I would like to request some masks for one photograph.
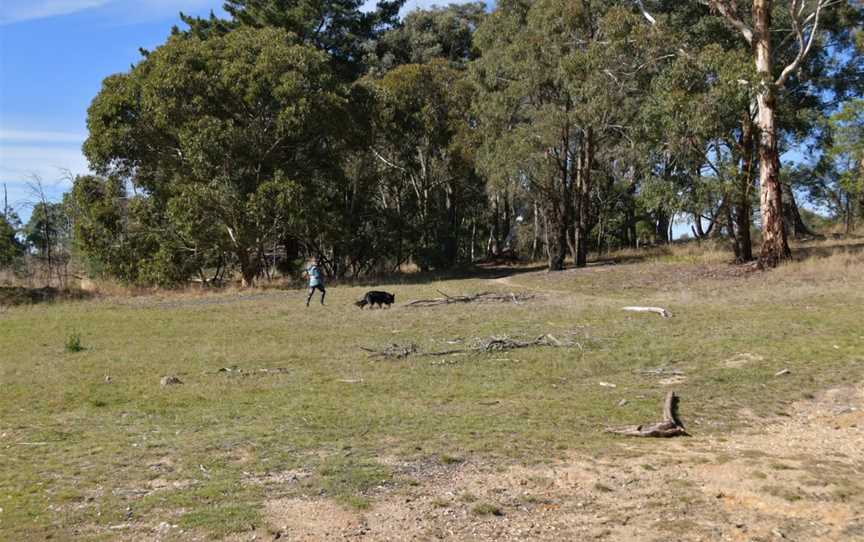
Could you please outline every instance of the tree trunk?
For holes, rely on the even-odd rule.
[[[444,235],[444,259],[447,267],[452,268],[456,263],[458,258],[459,240],[459,222],[454,192],[451,186],[445,186],[445,203],[447,218],[447,230]]]
[[[735,200],[736,242],[738,249],[736,253],[736,259],[739,263],[750,262],[753,258],[751,232],[751,218],[752,214],[751,195],[753,184],[753,178],[752,174],[754,141],[753,136],[753,124],[749,112],[745,112],[742,118],[742,129],[740,141],[742,156],[741,170],[739,174],[739,185]]]
[[[533,217],[534,221],[533,228],[533,236],[531,258],[531,262],[537,261],[540,242],[541,244],[540,235],[539,210],[536,200],[533,203]]]
[[[655,217],[655,244],[668,244],[669,240],[668,232],[670,223],[669,216],[661,209],[657,209]]]
[[[550,201],[547,205],[546,213],[547,233],[548,271],[558,271],[564,269],[565,260],[567,252],[567,238],[568,222],[566,218],[565,203],[560,201]]]
[[[743,257],[740,239],[735,230],[732,212],[730,207],[726,207],[726,215],[727,227],[729,231],[733,246],[733,251],[737,262],[744,262]]]
[[[705,233],[702,226],[702,215],[698,212],[693,212],[693,219],[694,223],[691,229],[695,239],[700,240],[706,237]]]
[[[773,78],[770,36],[771,26],[771,10],[772,0],[753,0],[753,13],[754,27],[753,40],[756,67],[760,80],[760,90],[757,96],[758,111],[757,120],[759,131],[760,208],[762,217],[762,243],[759,259],[759,267],[775,267],[782,261],[791,257],[791,252],[788,245],[782,213],[782,190],[779,174],[780,166],[775,122],[776,90]]]
[[[783,195],[783,204],[784,226],[787,231],[791,232],[795,239],[799,239],[808,236],[815,236],[815,234],[804,222],[801,216],[791,187],[787,185],[782,185]]]
[[[237,249],[236,254],[240,265],[241,275],[241,286],[245,288],[253,286],[256,277],[258,273],[258,265],[257,258],[249,254],[249,252],[245,249]]]
[[[590,222],[590,215],[591,173],[591,169],[593,165],[594,153],[594,144],[593,129],[589,127],[585,131],[582,146],[582,157],[580,161],[579,184],[576,188],[579,192],[578,203],[579,207],[575,243],[576,247],[575,260],[576,267],[585,267],[587,262]]]

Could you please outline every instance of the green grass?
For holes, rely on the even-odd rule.
[[[513,287],[474,278],[412,285],[381,285],[403,303],[409,299],[481,291],[556,291],[533,302],[359,311],[352,304],[366,288],[332,287],[325,306],[304,307],[300,290],[115,298],[10,307],[0,314],[0,446],[4,458],[0,466],[0,539],[108,539],[131,507],[135,520],[154,528],[164,521],[218,537],[262,524],[263,502],[284,496],[326,496],[352,508],[374,507],[377,491],[412,484],[393,464],[412,463],[458,469],[459,462],[545,462],[574,453],[614,456],[622,439],[603,433],[603,426],[656,421],[666,390],[680,392],[682,420],[693,435],[724,435],[738,425],[741,408],[765,415],[786,411],[790,403],[832,385],[864,377],[864,335],[861,331],[864,265],[812,282],[808,266],[744,278],[692,276],[692,263],[657,261],[556,274],[512,275]],[[584,348],[535,348],[441,358],[370,359],[359,347],[380,348],[392,343],[416,343],[422,351],[452,348],[447,341],[505,335],[530,339],[545,333],[578,339]],[[295,482],[266,486],[244,483],[245,478],[294,470],[309,473]],[[670,387],[637,371],[672,366],[684,371],[686,381]],[[673,319],[619,311],[624,304],[661,305],[673,311]],[[75,353],[65,348],[72,322],[87,344]],[[733,368],[726,362],[744,352],[758,359]],[[160,387],[163,375],[178,375],[182,385]],[[149,484],[158,477],[176,484],[155,490]],[[779,379],[772,375],[785,367],[792,372]],[[248,372],[218,371],[234,365]]]
[[[66,340],[65,347],[66,352],[73,353],[80,352],[84,350],[85,348],[82,343],[80,333],[76,332],[71,332]]]

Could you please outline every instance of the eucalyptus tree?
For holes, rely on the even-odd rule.
[[[833,27],[832,37],[848,42],[852,29],[848,24],[859,20],[863,10],[849,2],[834,0],[792,0],[776,3],[772,0],[752,0],[745,3],[748,9],[740,9],[737,0],[695,0],[720,17],[746,42],[756,76],[743,82],[751,87],[755,96],[755,144],[758,154],[758,166],[762,231],[762,243],[759,259],[761,267],[772,267],[790,256],[783,216],[782,189],[780,177],[780,147],[778,141],[777,113],[788,94],[783,93],[789,83],[801,79],[807,60],[818,55],[819,44],[825,41],[824,26]],[[635,3],[649,22],[655,25],[657,20],[641,0]]]
[[[381,206],[391,210],[395,207],[406,228],[403,233],[416,261],[423,268],[446,268],[455,264],[465,237],[465,226],[472,210],[482,195],[482,185],[474,171],[470,108],[473,91],[462,70],[452,67],[441,58],[425,64],[406,64],[387,72],[382,78],[369,81],[377,96],[371,152],[377,162],[380,178]]]
[[[250,284],[263,269],[266,248],[305,215],[303,201],[314,200],[320,184],[341,175],[334,156],[342,149],[348,92],[333,71],[326,54],[299,42],[285,30],[243,28],[209,39],[175,35],[126,73],[108,77],[88,110],[89,136],[83,147],[91,166],[97,173],[130,181],[148,197],[171,226],[182,251],[221,250],[239,264],[244,284]]]
[[[473,42],[474,33],[486,16],[486,5],[482,2],[470,2],[463,4],[451,4],[447,6],[434,6],[428,9],[416,9],[406,14],[400,24],[380,34],[376,40],[370,40],[365,47],[371,49],[367,56],[367,63],[378,76],[400,64],[423,64],[435,59],[442,59],[457,67],[464,67],[468,62],[477,57],[477,52]]]
[[[864,99],[855,99],[846,102],[829,118],[825,122],[825,128],[819,146],[822,152],[818,159],[813,163],[799,168],[793,172],[793,179],[796,186],[806,191],[811,202],[829,213],[831,217],[841,222],[847,234],[856,229],[857,223],[864,220]]]
[[[590,233],[595,218],[592,200],[597,154],[626,136],[634,125],[647,84],[669,57],[662,34],[642,25],[634,12],[615,6],[613,2],[548,0],[529,1],[512,0],[501,2],[476,33],[481,57],[472,65],[479,89],[477,107],[484,139],[480,154],[480,166],[493,182],[512,182],[524,187],[535,199],[545,218],[549,270],[562,270],[568,247],[568,231],[573,231],[573,254],[577,266],[585,265]]]
[[[193,35],[201,39],[223,35],[237,28],[282,28],[301,42],[326,53],[342,75],[353,79],[362,74],[365,68],[362,62],[369,48],[385,30],[399,26],[398,14],[405,0],[379,0],[372,9],[364,9],[365,0],[226,0],[222,6],[229,16],[228,20],[211,13],[208,18],[192,17],[181,14],[181,18],[189,26],[188,30],[174,29],[175,34]]]

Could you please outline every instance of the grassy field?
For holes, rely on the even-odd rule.
[[[347,509],[374,509],[379,491],[422,486],[423,479],[392,467],[394,461],[445,467],[468,461],[502,465],[546,463],[574,455],[615,457],[622,439],[603,432],[604,426],[656,421],[664,393],[673,388],[682,396],[681,415],[693,434],[725,436],[744,423],[743,411],[766,417],[783,416],[792,403],[836,384],[864,380],[864,256],[860,242],[799,246],[801,260],[766,274],[726,264],[697,250],[619,255],[618,263],[548,274],[528,268],[485,270],[474,278],[376,286],[397,293],[393,309],[359,311],[352,304],[367,288],[330,287],[326,306],[303,307],[303,291],[257,290],[214,293],[171,293],[23,305],[0,309],[0,540],[132,538],[165,522],[176,526],[165,538],[234,536],[260,527],[265,502],[300,495],[331,498]],[[449,350],[495,336],[530,340],[546,333],[578,344],[569,348],[536,347],[509,351],[391,359],[371,357],[361,349],[413,344],[421,351]],[[440,297],[437,289],[452,295],[485,291],[536,293],[536,297],[523,303],[468,304],[421,308],[404,306],[409,299]],[[671,310],[673,318],[620,311],[624,305],[659,305]],[[471,502],[478,515],[494,514],[492,505]],[[276,484],[272,473],[300,479],[300,483]],[[644,372],[660,368],[680,370],[678,377]],[[183,383],[163,387],[161,377],[175,374]]]

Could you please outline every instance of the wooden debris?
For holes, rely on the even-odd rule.
[[[183,383],[177,376],[163,376],[160,380],[160,385],[163,386],[178,385]]]
[[[498,294],[491,292],[483,292],[475,294],[452,296],[438,290],[437,291],[446,297],[439,298],[413,300],[407,303],[406,306],[417,307],[423,307],[443,305],[458,303],[469,303],[476,302],[480,303],[497,302],[511,302],[515,304],[519,304],[527,300],[533,299],[536,295],[525,293],[518,293]]]
[[[280,374],[289,372],[289,369],[280,367],[270,368],[245,369],[235,365],[228,367],[223,367],[214,372],[215,374],[224,373],[232,375],[247,376],[255,374]]]
[[[658,314],[664,318],[668,318],[672,316],[670,312],[663,308],[659,307],[627,306],[629,307],[623,307],[622,310],[634,312],[649,312]]]
[[[405,345],[392,344],[380,350],[360,346],[361,350],[368,352],[370,357],[378,357],[402,359],[411,356],[428,356],[435,357],[464,354],[471,352],[498,352],[531,347],[577,347],[582,349],[582,345],[572,340],[561,340],[549,334],[544,334],[532,340],[525,340],[513,339],[506,336],[495,337],[495,336],[484,339],[475,339],[473,345],[465,348],[423,352],[419,350],[416,344],[412,343]]]
[[[664,403],[663,414],[663,421],[657,423],[645,425],[630,426],[619,428],[606,428],[607,432],[628,436],[643,437],[668,438],[678,436],[689,436],[684,427],[677,416],[677,408],[678,398],[676,394],[670,391],[667,395]]]
[[[376,357],[395,358],[399,359],[404,358],[416,353],[418,351],[416,344],[412,343],[405,345],[399,345],[394,343],[381,350],[376,350],[365,347],[360,347],[360,349],[369,353],[370,357]]]
[[[669,376],[682,376],[684,375],[683,371],[669,367],[660,367],[653,369],[647,369],[639,370],[638,373],[647,376],[660,376],[664,377]]]

